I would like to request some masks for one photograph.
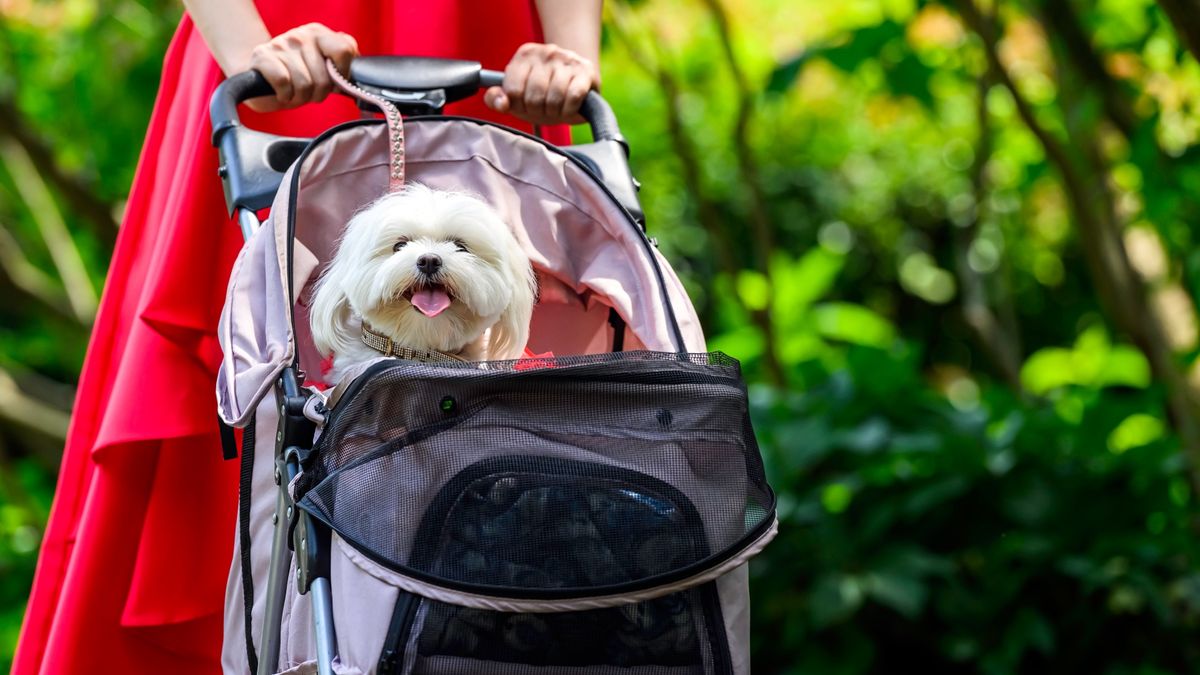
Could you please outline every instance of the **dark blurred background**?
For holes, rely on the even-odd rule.
[[[652,232],[686,281],[714,347],[744,361],[760,438],[780,500],[781,534],[753,566],[755,670],[762,673],[1200,673],[1200,331],[1198,327],[1200,192],[1200,3],[1196,0],[669,0],[609,1],[606,8],[604,91],[623,122]],[[162,56],[181,10],[165,0],[0,0],[0,667],[11,659],[53,490],[77,375],[154,96]]]

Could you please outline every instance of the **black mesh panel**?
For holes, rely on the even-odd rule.
[[[684,355],[629,351],[625,353],[516,362],[452,365],[386,361],[360,377],[341,399],[315,449],[319,458],[300,483],[301,505],[378,563],[416,578],[467,591],[514,598],[559,598],[627,592],[689,577],[728,557],[769,525],[775,506],[749,425],[745,390],[736,361],[720,354]]]
[[[544,667],[551,666],[587,667],[590,675],[630,668],[678,669],[682,672],[705,673],[705,655],[711,660],[699,589],[691,590],[616,608],[552,614],[502,613],[466,608],[429,601],[421,620],[417,649],[420,663],[450,662],[453,658],[461,664],[493,664],[470,671],[489,672],[497,662]]]

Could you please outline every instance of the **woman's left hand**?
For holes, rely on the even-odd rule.
[[[485,94],[485,104],[499,112],[512,114],[534,124],[545,125],[566,123],[575,124],[584,122],[577,112],[590,89],[599,89],[599,71],[593,62],[570,50],[552,44],[526,43],[519,48],[505,70],[503,85],[490,88]]]

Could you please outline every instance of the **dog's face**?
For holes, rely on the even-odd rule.
[[[520,357],[528,337],[528,328],[534,301],[534,277],[527,258],[505,223],[487,204],[469,195],[435,190],[412,184],[402,192],[385,196],[354,216],[348,225],[335,256],[319,283],[310,314],[316,346],[325,354],[344,355],[361,339],[359,319],[400,346],[454,353],[467,353],[474,358],[505,359]],[[484,334],[490,329],[485,350],[482,346]]]

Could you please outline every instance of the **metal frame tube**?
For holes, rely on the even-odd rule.
[[[257,675],[273,675],[277,670],[281,636],[282,613],[287,590],[288,576],[291,564],[291,553],[288,541],[288,516],[287,512],[290,507],[290,499],[287,493],[288,482],[284,480],[280,470],[280,462],[276,462],[276,475],[281,479],[275,510],[271,559],[267,584],[266,600],[260,644]]]
[[[242,208],[238,208],[236,212],[238,223],[244,238],[247,242],[261,224],[255,212]]]
[[[332,662],[337,655],[330,580],[324,577],[318,577],[312,580],[311,597],[313,622],[316,639],[318,662],[318,675],[333,675]]]

